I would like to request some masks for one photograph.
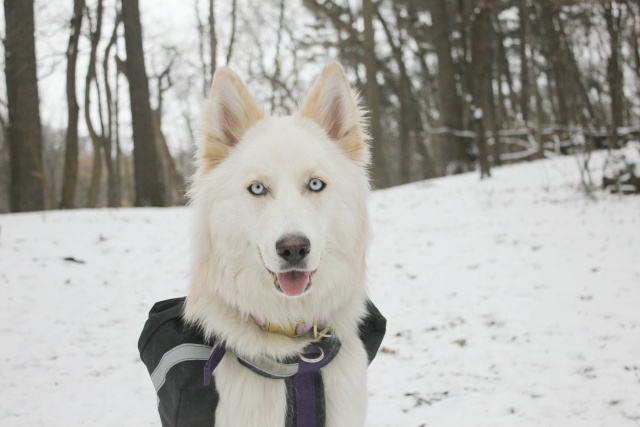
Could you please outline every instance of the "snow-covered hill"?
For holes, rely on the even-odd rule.
[[[578,172],[574,158],[561,158],[493,170],[494,178],[480,182],[475,174],[439,179],[376,192],[371,201],[374,235],[370,256],[370,289],[373,300],[389,320],[383,350],[370,367],[370,426],[562,426],[639,426],[640,418],[640,197],[597,194],[597,201],[590,200],[577,191]],[[152,302],[186,293],[188,208],[63,211],[0,216],[0,426],[159,426],[153,387],[137,353],[137,338]]]

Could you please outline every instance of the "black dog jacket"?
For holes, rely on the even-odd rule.
[[[207,387],[203,383],[203,369],[212,352],[212,347],[198,329],[185,323],[182,317],[185,297],[157,302],[152,308],[140,337],[138,345],[141,358],[148,370],[157,393],[158,401],[158,409],[163,427],[211,427],[215,425],[215,410],[219,399],[214,380]],[[367,305],[368,312],[361,324],[359,333],[367,352],[370,364],[376,355],[386,331],[386,320],[370,300]]]

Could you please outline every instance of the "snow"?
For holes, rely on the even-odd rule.
[[[422,182],[375,192],[371,202],[374,237],[369,256],[371,297],[389,321],[383,348],[369,369],[369,426],[638,426],[640,422],[640,276],[640,197],[597,193],[595,202],[578,191],[579,176],[575,159],[566,157],[494,169],[493,178],[480,181],[475,173]],[[60,211],[0,216],[0,424],[4,426],[159,426],[154,389],[137,353],[137,339],[152,302],[185,294],[187,280],[189,208]],[[593,157],[595,178],[604,163],[602,154]]]

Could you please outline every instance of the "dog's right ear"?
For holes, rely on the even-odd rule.
[[[245,86],[237,75],[227,67],[220,67],[215,73],[210,94],[204,108],[204,114],[202,120],[203,136],[198,152],[198,161],[207,171],[212,169],[228,155],[230,149],[237,144],[249,128],[264,117],[264,113],[250,94]]]

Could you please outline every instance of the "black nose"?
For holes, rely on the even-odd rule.
[[[294,263],[302,260],[310,251],[310,241],[306,237],[297,235],[290,235],[282,238],[276,242],[276,251],[280,257],[289,263]]]

